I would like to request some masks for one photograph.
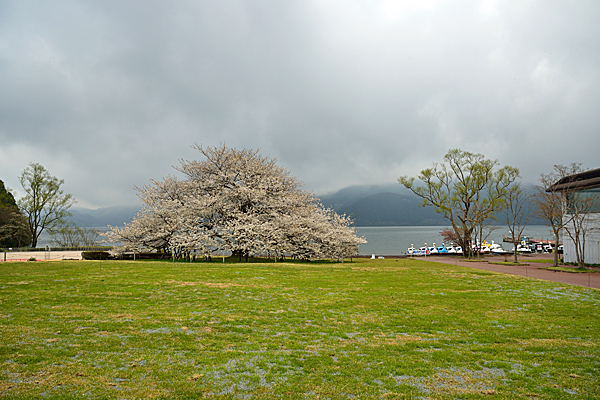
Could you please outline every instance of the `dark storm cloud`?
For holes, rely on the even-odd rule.
[[[600,7],[597,2],[500,1],[330,2],[223,1],[215,2],[8,2],[0,4],[0,176],[12,189],[18,189],[17,175],[31,161],[39,162],[66,181],[67,189],[85,204],[108,205],[136,201],[131,187],[170,174],[180,158],[192,159],[197,156],[189,147],[195,142],[210,146],[224,141],[230,146],[260,148],[264,154],[275,157],[318,194],[352,184],[393,182],[400,174],[411,174],[441,159],[449,148],[464,148],[521,168],[524,179],[531,182],[556,163],[582,162],[587,167],[598,167],[600,61],[598,47]]]

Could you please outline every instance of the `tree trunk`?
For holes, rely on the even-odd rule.
[[[555,234],[554,256],[553,266],[556,267],[558,266],[558,250],[559,236],[557,232],[554,232]]]

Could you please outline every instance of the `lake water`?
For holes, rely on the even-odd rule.
[[[359,254],[364,255],[397,255],[406,254],[408,248],[413,244],[417,248],[425,245],[432,246],[434,242],[437,246],[441,246],[443,240],[439,232],[449,227],[447,226],[395,226],[393,227],[357,227],[356,229],[359,236],[363,236],[369,243],[359,246]],[[523,236],[532,237],[538,239],[553,239],[550,227],[542,225],[532,225],[525,228]],[[500,244],[507,250],[513,249],[511,244],[502,242],[503,236],[508,234],[509,231],[507,227],[499,227],[486,238],[489,243],[493,241]]]
[[[359,254],[364,255],[399,255],[406,254],[407,248],[413,244],[417,249],[427,243],[429,247],[436,243],[436,246],[441,246],[443,240],[439,232],[449,227],[447,226],[394,226],[392,227],[357,227],[356,229],[359,236],[364,236],[368,243],[359,246]],[[541,225],[527,226],[524,232],[524,236],[533,237],[537,239],[553,239],[550,227]],[[502,243],[503,235],[507,235],[508,231],[507,227],[499,227],[487,239],[488,242],[494,241],[501,244],[506,250],[510,250],[513,245],[506,243]],[[50,236],[45,232],[43,232],[38,243],[38,247],[42,247],[46,245],[50,245]],[[100,228],[88,228],[104,232],[109,230],[105,227]]]
[[[52,247],[54,243],[50,235],[47,231],[43,231],[39,237],[37,247],[40,248],[47,246],[48,246]],[[80,228],[80,229],[84,230],[88,230],[105,233],[109,231],[109,228],[105,227],[94,227],[86,228],[88,227],[84,228]],[[97,239],[102,240],[106,239],[102,235]]]

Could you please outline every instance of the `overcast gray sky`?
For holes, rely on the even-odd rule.
[[[349,185],[391,183],[401,175],[415,175],[433,162],[440,162],[450,147],[480,153],[521,170],[524,181],[533,182],[555,164],[578,162],[589,168],[600,168],[600,1],[509,0],[319,1],[146,1],[44,1],[0,0],[0,178],[19,195],[18,175],[31,162],[41,163],[54,175],[65,180],[64,189],[74,195],[82,206],[94,207],[137,203],[132,187],[172,174],[180,159],[199,159],[191,144],[259,148],[263,154],[275,158],[306,184],[305,188],[320,195]]]

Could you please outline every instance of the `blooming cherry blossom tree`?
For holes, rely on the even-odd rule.
[[[138,190],[143,207],[134,220],[123,228],[113,228],[108,235],[111,241],[122,242],[135,248],[172,249],[187,254],[197,251],[205,253],[225,250],[247,259],[250,254],[261,254],[276,258],[286,255],[306,260],[318,257],[344,258],[358,254],[358,244],[367,242],[362,238],[357,237],[351,219],[324,208],[318,199],[308,192],[301,190],[301,182],[289,175],[288,171],[277,164],[276,160],[263,157],[256,150],[228,148],[224,145],[206,148],[196,144],[192,146],[204,156],[204,161],[181,161],[181,166],[176,168],[186,179],[180,180],[170,176],[161,181],[154,181]]]

